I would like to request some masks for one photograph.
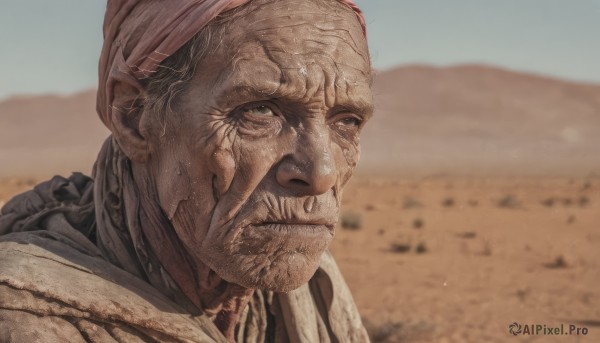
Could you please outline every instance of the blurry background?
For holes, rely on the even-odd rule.
[[[551,325],[577,323],[590,329],[587,337],[536,337],[540,341],[600,342],[600,4],[598,0],[563,1],[559,0],[357,0],[367,17],[370,47],[377,76],[375,83],[376,116],[365,129],[362,140],[363,154],[357,175],[346,192],[343,216],[333,250],[353,292],[375,342],[502,342],[510,340],[508,325],[513,322]],[[102,42],[101,29],[105,2],[96,0],[0,0],[0,206],[13,195],[54,174],[68,175],[72,171],[90,172],[99,147],[108,134],[94,112],[97,62]]]

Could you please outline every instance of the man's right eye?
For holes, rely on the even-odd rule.
[[[240,106],[236,112],[236,125],[239,133],[247,136],[258,137],[271,136],[277,134],[282,127],[283,120],[283,116],[281,116],[276,104],[273,104],[265,101],[263,102],[250,103]]]
[[[253,105],[255,106],[248,107],[244,109],[243,110],[244,114],[248,114],[254,116],[263,117],[267,117],[276,116],[276,115],[272,109],[268,106],[264,105]]]

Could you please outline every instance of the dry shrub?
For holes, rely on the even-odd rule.
[[[8,183],[11,185],[15,185],[19,187],[23,187],[28,186],[30,187],[35,185],[36,184],[36,180],[32,178],[12,178],[14,179],[10,179]]]
[[[541,204],[547,207],[553,207],[555,203],[555,199],[553,198],[547,198],[542,201]]]
[[[407,342],[416,342],[431,341],[432,335],[435,331],[435,327],[430,323],[422,321],[414,324],[407,324],[396,322],[388,322],[378,325],[371,322],[363,318],[363,323],[368,333],[372,343],[384,343]]]
[[[590,202],[589,198],[585,196],[581,196],[578,201],[578,205],[581,207],[586,207]]]
[[[455,204],[455,200],[451,197],[450,197],[443,199],[442,204],[445,207],[453,207]]]
[[[484,240],[483,243],[483,248],[481,254],[481,255],[486,256],[491,256],[492,254],[492,250],[491,245],[488,240]]]
[[[395,253],[406,253],[410,251],[411,249],[411,244],[409,243],[392,243],[390,246],[390,250]]]
[[[592,188],[592,185],[590,181],[588,181],[584,183],[582,187],[582,190],[588,190]]]
[[[403,326],[401,323],[393,322],[388,322],[380,325],[376,325],[368,320],[363,320],[364,325],[369,335],[370,339],[372,343],[379,343],[392,342],[391,340],[399,335],[402,330]]]
[[[417,229],[421,229],[424,225],[424,220],[420,218],[415,218],[413,222],[413,228]]]
[[[371,204],[368,204],[365,206],[365,210],[368,211],[372,211],[376,210],[376,209],[375,205]]]
[[[456,236],[460,238],[467,239],[471,239],[476,237],[477,236],[476,232],[470,231],[465,231],[467,232],[459,233]]]
[[[357,230],[361,229],[363,224],[362,221],[362,217],[359,213],[353,212],[345,212],[341,217],[341,225],[343,229],[352,230]]]
[[[521,202],[514,196],[510,194],[509,194],[501,198],[498,202],[498,206],[503,208],[512,209],[521,208],[522,206]]]
[[[479,204],[480,203],[476,200],[472,200],[474,199],[468,201],[469,206],[473,207],[477,207]]]
[[[525,302],[530,293],[530,289],[526,287],[524,288],[520,288],[516,291],[515,295],[518,297],[521,302]]]
[[[427,252],[428,250],[426,246],[425,242],[419,242],[415,249],[415,252],[418,254],[422,254]]]
[[[423,204],[416,199],[412,197],[406,197],[404,200],[403,204],[403,208],[406,209],[419,208],[423,207]]]
[[[552,262],[544,264],[545,267],[551,269],[558,269],[567,268],[568,266],[567,262],[564,256],[562,255],[558,255]]]
[[[581,302],[587,305],[591,304],[591,302],[593,295],[592,293],[587,293],[586,291],[581,297]],[[597,324],[599,325],[596,325],[600,327],[600,323]]]

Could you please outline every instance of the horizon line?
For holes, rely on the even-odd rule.
[[[555,74],[509,67],[498,64],[472,61],[473,62],[446,63],[410,62],[397,64],[391,67],[379,69],[373,68],[377,74],[385,73],[404,68],[413,68],[417,67],[435,69],[450,69],[464,67],[477,67],[497,70],[504,72],[518,74],[550,80],[582,85],[587,86],[600,86],[600,81],[585,80],[576,78],[572,78],[561,76]],[[27,98],[41,97],[45,96],[66,98],[92,91],[96,91],[97,87],[92,86],[68,92],[49,92],[15,93],[4,96],[0,96],[0,103],[17,100],[23,100]]]

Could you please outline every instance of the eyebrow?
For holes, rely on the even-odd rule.
[[[236,107],[249,102],[272,100],[279,100],[297,102],[301,102],[301,97],[293,95],[293,92],[283,92],[279,86],[272,92],[264,92],[260,88],[268,89],[268,84],[264,83],[265,87],[260,87],[246,83],[239,83],[231,87],[224,87],[216,96],[217,103],[225,105],[229,108]],[[343,94],[342,99],[338,96],[334,105],[330,108],[328,112],[338,112],[341,110],[348,110],[361,115],[366,119],[372,116],[374,109],[374,104],[367,98],[361,96],[357,97],[347,97]]]

